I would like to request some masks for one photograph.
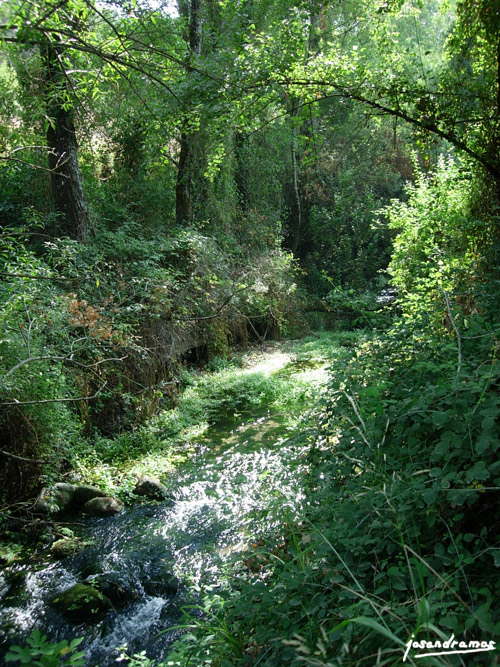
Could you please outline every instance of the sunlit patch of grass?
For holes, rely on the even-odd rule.
[[[92,446],[77,453],[78,466],[75,476],[78,480],[99,485],[108,492],[128,500],[132,498],[133,487],[140,474],[147,474],[165,477],[192,457],[198,443],[216,449],[237,425],[249,424],[271,413],[277,416],[276,439],[283,431],[297,428],[303,413],[311,407],[326,379],[326,370],[332,359],[346,353],[339,343],[338,335],[319,334],[300,341],[288,341],[270,344],[260,351],[254,349],[227,364],[219,360],[211,371],[201,372],[185,371],[177,407],[161,412],[142,427],[122,433],[113,439],[97,437]],[[260,441],[274,437],[270,426],[258,437]],[[235,444],[242,442],[242,434],[235,431],[232,437]]]

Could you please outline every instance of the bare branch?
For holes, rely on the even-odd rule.
[[[119,358],[106,358],[91,364],[84,364],[73,359],[73,350],[70,355],[64,356],[42,355],[44,356],[29,357],[21,361],[4,374],[4,378],[8,377],[16,371],[29,363],[47,360],[56,361],[69,362],[84,368],[90,369],[108,362],[118,361],[122,361],[127,358],[127,355]]]
[[[44,461],[36,459],[32,459],[19,456],[3,450],[0,450],[0,454],[11,458],[25,462],[41,464],[46,464],[50,462],[48,461]]]
[[[0,403],[0,407],[9,406],[17,406],[36,405],[54,403],[77,402],[85,401],[94,399],[98,397],[107,385],[107,382],[96,391],[96,393],[91,396],[68,398],[42,399],[40,400],[22,401],[4,402]]]
[[[10,273],[0,272],[0,277],[5,278],[26,278],[36,280],[49,280],[58,281],[73,282],[81,279],[79,278],[72,278],[53,276],[45,276],[25,274],[15,273]]]
[[[254,285],[247,285],[233,293],[228,297],[216,311],[215,313],[209,316],[196,317],[186,318],[182,318],[172,317],[177,321],[188,321],[186,322],[199,321],[210,320],[219,317],[221,312],[228,303],[238,294],[252,287]]]

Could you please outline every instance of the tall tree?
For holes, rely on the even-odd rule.
[[[185,118],[182,125],[179,143],[180,147],[179,153],[176,189],[176,223],[182,225],[191,221],[193,213],[193,177],[195,150],[197,135],[188,129],[189,119]],[[187,47],[186,64],[188,71],[195,59],[201,55],[202,41],[202,19],[201,14],[202,0],[179,0],[179,14],[184,19],[187,32]]]
[[[69,237],[82,241],[87,239],[89,231],[89,218],[87,205],[84,193],[78,159],[78,146],[74,121],[74,109],[69,94],[63,57],[63,49],[48,39],[46,44],[41,44],[41,55],[45,73],[45,95],[47,119],[47,135],[48,159],[54,204],[57,211],[63,216],[63,228]]]
[[[9,0],[2,8],[4,21],[0,26],[0,43],[9,47],[8,57],[21,59],[27,54],[39,53],[44,82],[39,114],[47,123],[46,138],[54,207],[61,216],[64,234],[83,241],[89,233],[89,219],[78,159],[77,129],[75,125],[76,112],[84,100],[96,96],[103,81],[121,79],[130,85],[140,97],[140,92],[129,77],[130,72],[136,74],[171,96],[176,97],[170,85],[173,70],[177,73],[186,66],[174,51],[168,52],[158,36],[170,35],[171,19],[150,9],[138,12],[117,11],[116,6],[106,9],[91,0],[28,0],[20,5],[13,0]],[[166,38],[163,43],[171,45],[172,39]]]

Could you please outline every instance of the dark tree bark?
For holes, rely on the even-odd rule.
[[[180,149],[176,185],[176,224],[181,225],[191,222],[192,216],[192,168],[193,156],[192,137],[183,130],[180,137]]]
[[[186,131],[185,123],[181,132],[180,141],[180,148],[176,186],[176,223],[182,225],[192,221],[193,211],[193,175],[194,167],[195,135]],[[201,0],[183,0],[179,2],[179,14],[184,17],[187,23],[188,37],[188,52],[186,61],[189,66],[193,56],[201,55],[202,35]]]
[[[67,94],[67,84],[60,51],[56,45],[50,43],[42,47],[42,59],[44,64],[46,77],[46,100],[49,123],[47,131],[47,142],[49,150],[48,159],[51,181],[52,194],[56,210],[61,214],[64,232],[70,237],[82,241],[87,238],[89,229],[89,216],[80,173],[78,158],[78,147],[74,122],[74,110]]]

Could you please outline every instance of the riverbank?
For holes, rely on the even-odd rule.
[[[262,535],[262,513],[268,513],[269,531],[278,539],[272,517],[276,503],[282,503],[282,494],[300,499],[308,445],[307,414],[317,402],[333,358],[345,354],[354,337],[348,334],[324,334],[297,341],[270,343],[259,349],[254,348],[229,360],[217,360],[205,371],[185,371],[178,407],[160,412],[148,425],[115,439],[96,442],[94,457],[82,459],[77,469],[67,476],[66,481],[97,485],[108,494],[120,497],[131,508],[115,518],[95,520],[78,517],[74,530],[85,548],[56,564],[50,554],[51,530],[45,530],[45,542],[34,549],[34,565],[26,564],[19,555],[3,572],[3,645],[26,638],[33,627],[42,627],[51,640],[84,634],[89,665],[113,663],[118,648],[128,637],[120,628],[140,627],[140,640],[130,642],[130,651],[140,648],[147,635],[146,651],[160,656],[165,649],[165,640],[155,646],[153,635],[164,627],[181,622],[181,607],[189,603],[200,606],[209,587],[227,587],[235,558],[240,562],[242,552],[251,551],[257,534]],[[123,587],[139,591],[140,600],[128,603],[118,617],[118,625],[107,632],[104,648],[97,636],[103,628],[69,623],[52,608],[50,600],[68,588],[86,581],[89,576],[114,572],[119,561]],[[175,603],[143,585],[146,578],[159,560],[167,562],[169,571],[182,583]],[[144,503],[131,493],[140,474],[158,475],[168,488],[170,500],[165,503]],[[88,573],[88,562],[104,564],[104,572]],[[55,535],[63,529],[55,516],[51,531]],[[31,599],[26,602],[24,591],[31,588]],[[172,602],[175,613],[165,612]],[[170,634],[167,645],[180,633]],[[154,558],[150,549],[154,542]]]

